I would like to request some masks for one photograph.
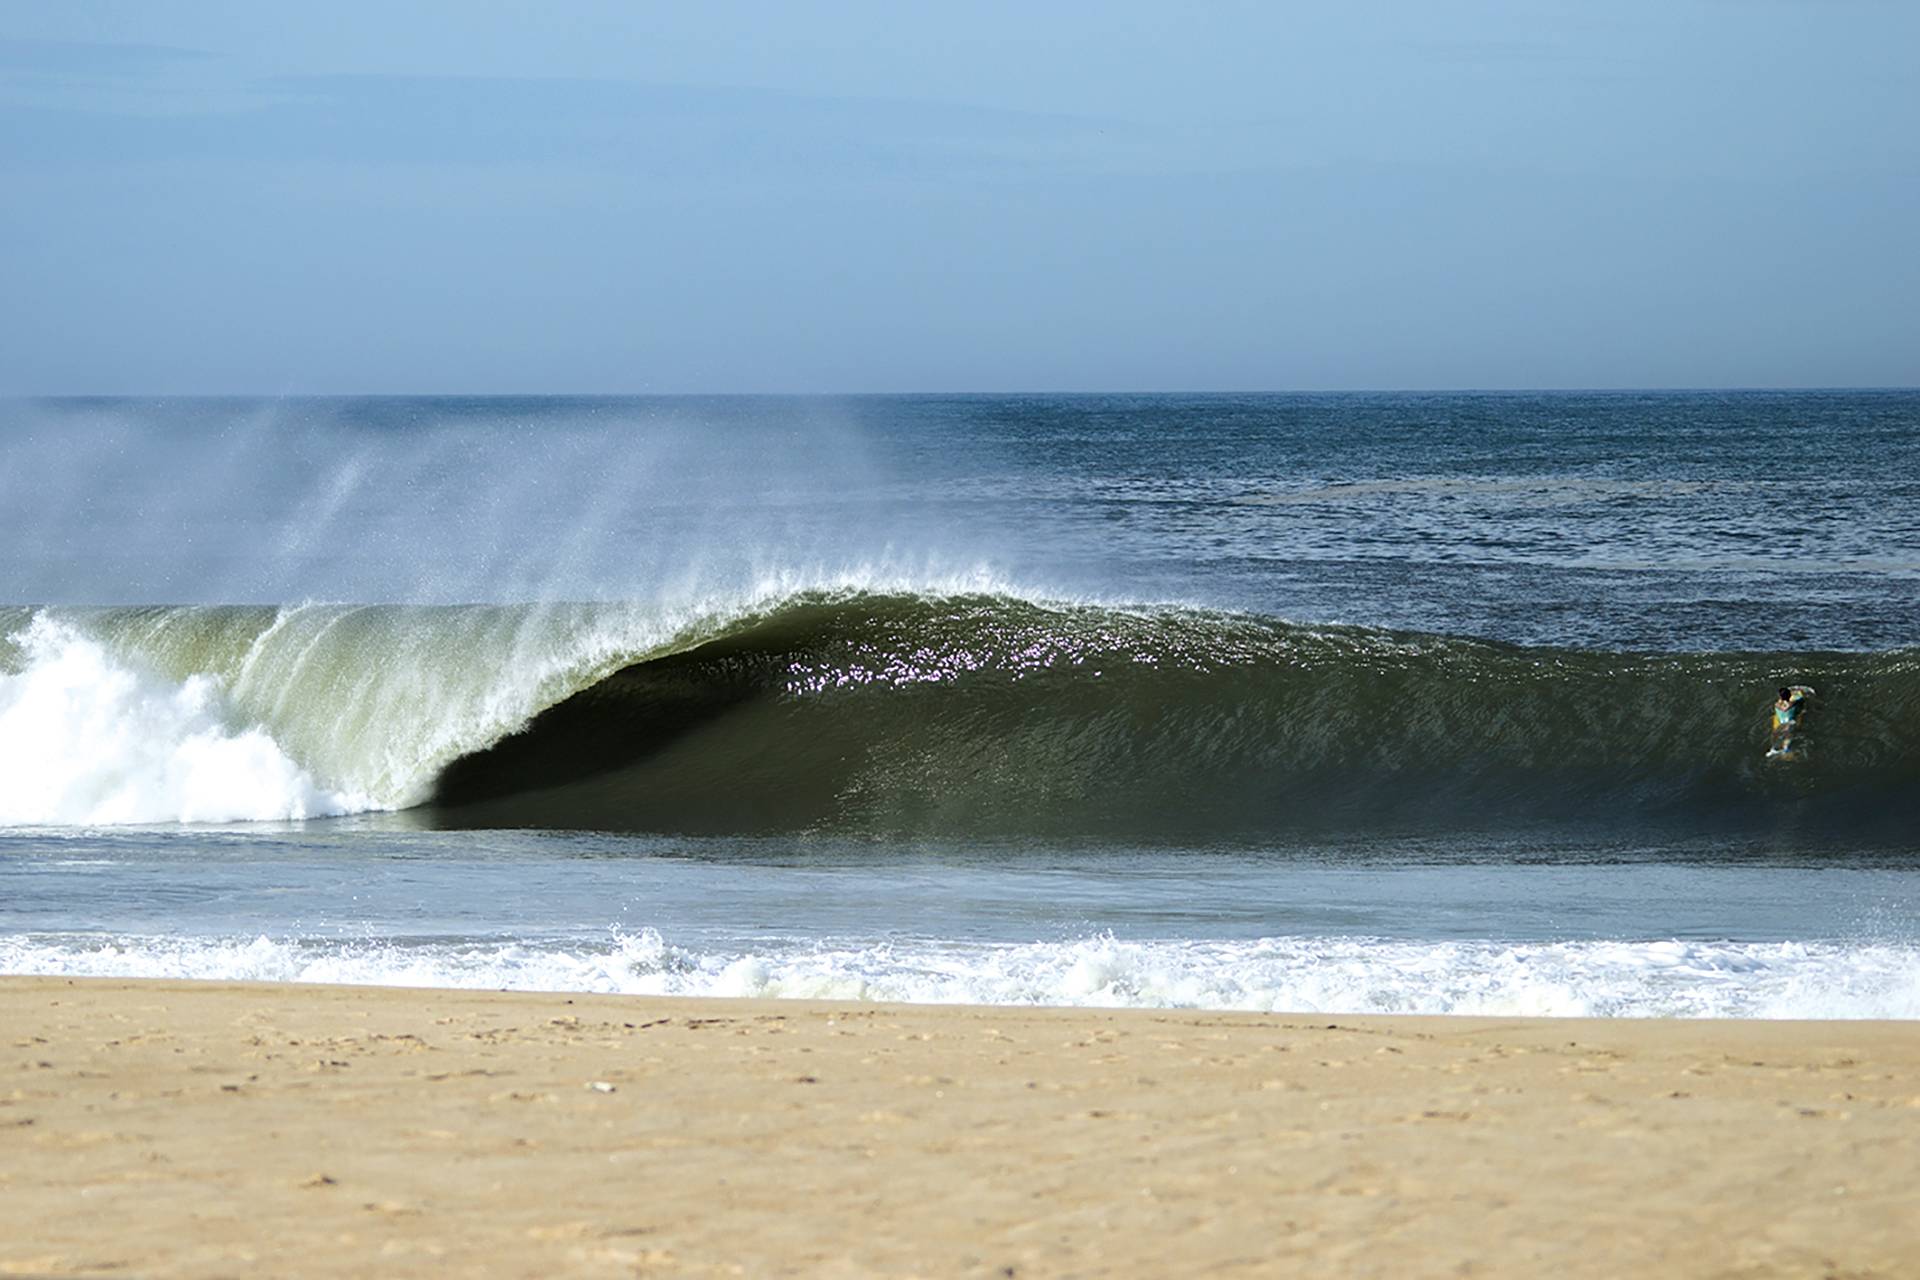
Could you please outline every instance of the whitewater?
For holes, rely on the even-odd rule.
[[[0,971],[702,994],[1363,1012],[1772,1017],[1920,1017],[1920,896],[1912,834],[1920,817],[1919,398],[1903,392],[1653,396],[891,397],[856,400],[15,401],[0,427],[0,857]],[[1831,463],[1795,481],[1792,521],[1757,540],[1750,514],[1786,495],[1748,462],[1811,436],[1830,442]],[[1787,681],[1821,690],[1796,758],[1767,761],[1766,706]]]
[[[1293,1012],[1559,1017],[1689,1017],[1901,1019],[1920,1018],[1920,947],[1787,943],[1413,943],[1365,937],[1267,939],[1256,943],[1122,942],[1109,937],[975,948],[828,944],[757,951],[706,951],[675,946],[652,930],[598,944],[538,947],[524,943],[408,946],[379,943],[320,944],[269,938],[185,942],[162,937],[121,937],[82,944],[64,938],[10,939],[0,944],[0,971],[17,973],[617,994]]]
[[[734,621],[752,619],[793,596],[791,584],[770,578],[725,603],[710,599],[606,605],[424,606],[143,607],[127,609],[0,609],[0,825],[78,825],[292,819],[411,807],[428,798],[439,769],[524,727],[538,712],[631,663],[692,646]],[[817,576],[818,590],[838,594],[893,584],[881,573],[862,569]],[[975,573],[933,580],[939,591],[979,590],[987,580]]]

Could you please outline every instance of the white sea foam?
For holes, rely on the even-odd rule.
[[[214,609],[42,610],[0,645],[0,827],[290,819],[421,804],[445,765],[518,729],[545,708],[640,657],[712,634],[805,592],[1008,593],[1014,587],[980,567],[951,571],[877,564],[767,572],[733,589],[708,593],[692,583],[648,601],[623,604],[453,607],[303,605],[253,612]]]
[[[904,1002],[1218,1009],[1325,1014],[1384,1013],[1526,1016],[1920,1019],[1920,945],[1896,944],[1681,942],[1435,943],[1344,937],[1280,938],[1246,942],[1121,941],[1108,937],[1019,945],[902,944],[858,946],[768,943],[740,951],[677,945],[651,930],[603,941],[392,944],[369,941],[17,935],[0,939],[0,973],[206,979],[673,995],[808,998]]]
[[[236,724],[216,682],[202,675],[172,682],[115,660],[102,645],[47,617],[37,617],[14,640],[24,660],[19,672],[0,672],[0,825],[74,825],[288,819],[347,812],[365,806],[363,800],[318,786],[262,728]]]

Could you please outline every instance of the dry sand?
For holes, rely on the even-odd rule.
[[[1920,1276],[1920,1025],[1444,1019],[842,1005],[313,987],[12,978],[0,988],[0,1275],[202,1276],[1083,1275]]]

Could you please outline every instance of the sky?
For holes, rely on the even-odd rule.
[[[0,0],[0,395],[1248,390],[1920,385],[1920,5],[1907,0],[1452,0],[1339,0],[1327,3],[639,3],[289,3]]]

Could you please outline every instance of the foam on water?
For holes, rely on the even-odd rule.
[[[643,655],[691,642],[806,591],[851,593],[869,590],[1008,591],[1012,587],[980,568],[946,571],[881,563],[807,571],[770,571],[741,586],[709,593],[696,587],[628,604],[441,607],[309,604],[246,608],[177,607],[19,611],[20,623],[0,627],[0,827],[297,819],[419,804],[446,763],[514,732],[543,708]]]
[[[1618,941],[1538,943],[1414,942],[1358,937],[1284,937],[1249,942],[1122,941],[1106,936],[1021,945],[762,943],[745,950],[673,944],[653,929],[598,941],[382,942],[276,938],[193,939],[29,933],[0,938],[0,973],[263,981],[695,996],[803,998],[901,1002],[1211,1009],[1329,1014],[1391,1013],[1500,1016],[1920,1019],[1920,945],[1899,944]]]
[[[0,826],[297,819],[367,808],[365,799],[321,787],[261,728],[237,724],[216,681],[201,675],[174,683],[115,661],[102,645],[51,619],[39,616],[14,640],[24,654],[23,670],[10,674],[0,671]]]

